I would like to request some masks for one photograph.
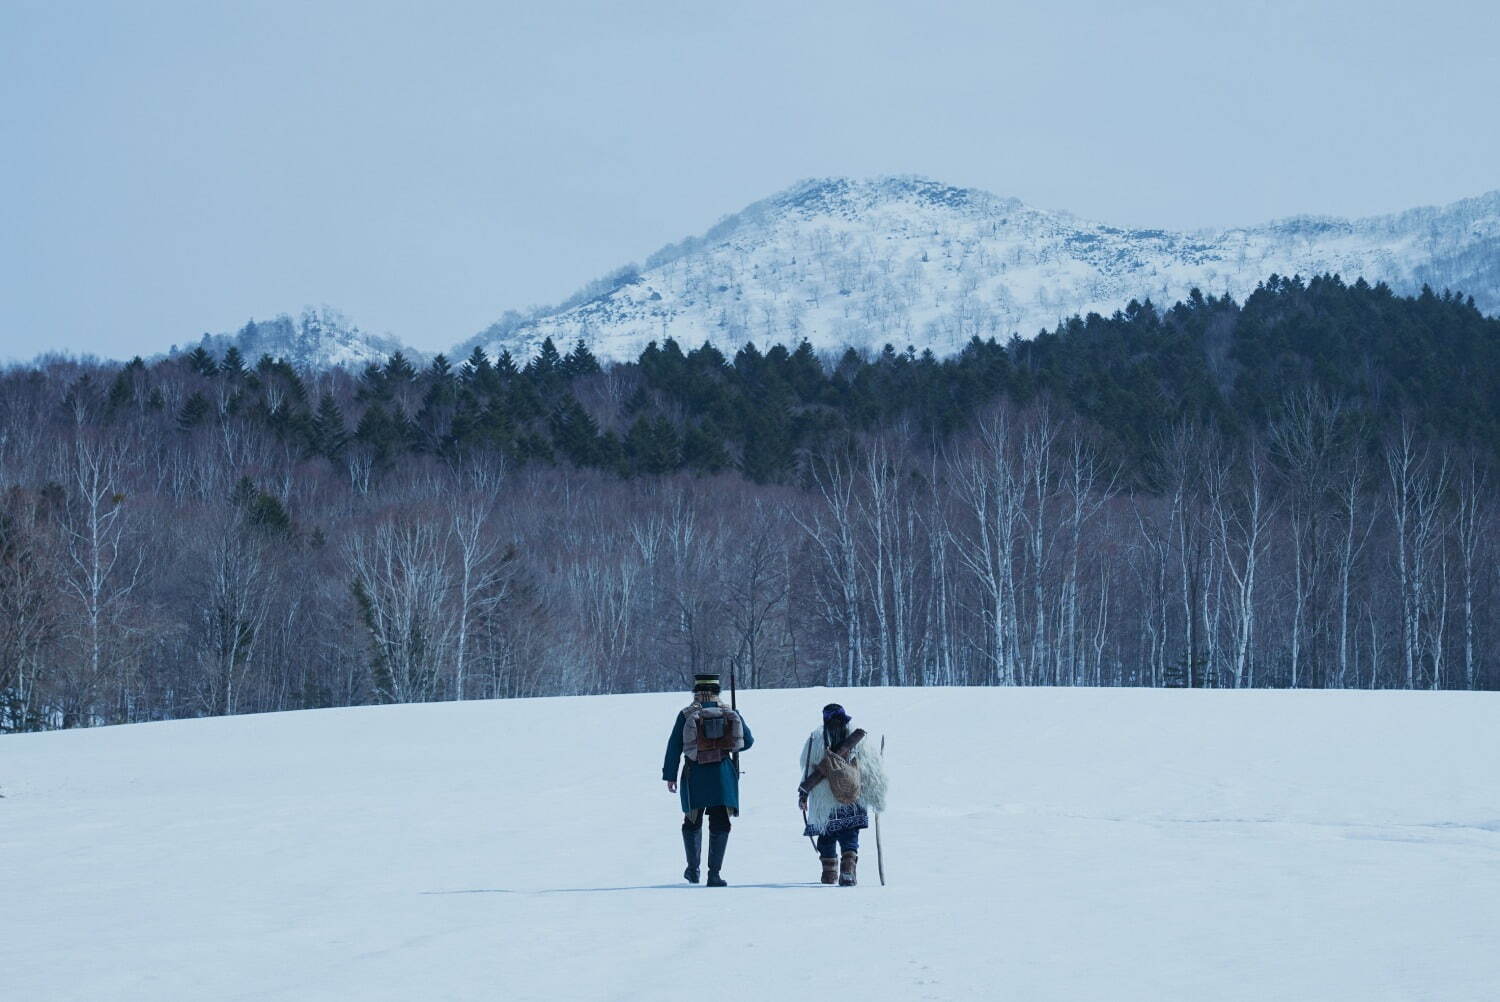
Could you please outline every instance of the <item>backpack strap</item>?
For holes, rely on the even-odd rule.
[[[824,736],[825,752],[823,757],[818,763],[814,763],[810,771],[799,786],[799,795],[806,796],[820,783],[827,778],[822,766],[827,761],[830,754],[835,754],[852,764],[853,754],[861,740],[867,735],[863,729],[857,729],[836,747],[828,748],[826,732]]]

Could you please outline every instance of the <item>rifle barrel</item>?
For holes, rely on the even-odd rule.
[[[730,674],[731,696],[731,707],[737,714],[737,701],[736,678],[734,670],[731,669]],[[732,752],[731,758],[734,770],[737,777],[741,774],[739,763],[739,752]]]

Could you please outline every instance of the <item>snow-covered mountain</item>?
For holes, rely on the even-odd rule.
[[[173,346],[172,355],[201,346],[218,359],[232,346],[236,347],[247,364],[253,365],[263,355],[286,360],[296,367],[317,369],[343,365],[357,369],[371,363],[383,363],[397,350],[413,361],[421,361],[422,353],[409,348],[393,337],[372,334],[362,330],[337,310],[325,305],[319,309],[306,308],[297,320],[286,314],[264,321],[250,321],[237,332],[203,336],[196,344]]]
[[[527,358],[549,336],[564,350],[581,337],[601,359],[633,359],[648,342],[672,337],[689,348],[707,340],[730,352],[750,340],[762,346],[808,339],[819,351],[911,345],[950,354],[972,337],[1030,336],[1075,313],[1112,313],[1134,298],[1170,305],[1195,288],[1242,298],[1273,273],[1309,275],[1326,272],[1386,282],[1400,292],[1414,292],[1425,284],[1470,293],[1485,313],[1500,313],[1500,191],[1444,206],[1352,221],[1325,217],[1296,217],[1257,226],[1191,233],[1119,228],[1025,205],[1017,200],[910,176],[869,180],[829,179],[804,182],[725,219],[701,236],[687,239],[598,281],[559,306],[523,315],[513,313],[453,350],[460,359],[477,345]]]
[[[276,713],[1,736],[0,960],[7,998],[37,1002],[72,1000],[663,1000],[714,990],[696,969],[708,940],[727,991],[744,999],[974,1000],[1494,1000],[1500,972],[1493,936],[1500,919],[1500,824],[1492,772],[1500,749],[1493,693],[1042,688],[740,691],[738,703],[753,731],[720,890],[684,883],[678,800],[661,782],[662,750],[684,693],[440,703]],[[887,886],[880,885],[875,832],[864,832],[857,888],[823,887],[793,797],[799,750],[829,699],[839,699],[872,735],[888,735],[889,812],[880,820]],[[954,743],[955,705],[976,725]]]

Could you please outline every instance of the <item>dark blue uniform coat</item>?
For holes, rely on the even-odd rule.
[[[663,781],[679,780],[678,790],[683,812],[716,806],[726,806],[738,809],[738,780],[733,763],[727,754],[719,763],[701,765],[682,758],[685,711],[679,711],[667,744],[662,773]],[[744,749],[750,749],[754,740],[750,728],[742,716]],[[681,759],[681,772],[679,777],[677,766]]]

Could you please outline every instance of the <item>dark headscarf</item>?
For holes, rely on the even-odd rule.
[[[823,708],[824,734],[826,746],[832,748],[841,743],[848,735],[848,725],[852,719],[841,705],[837,703],[829,703]]]

